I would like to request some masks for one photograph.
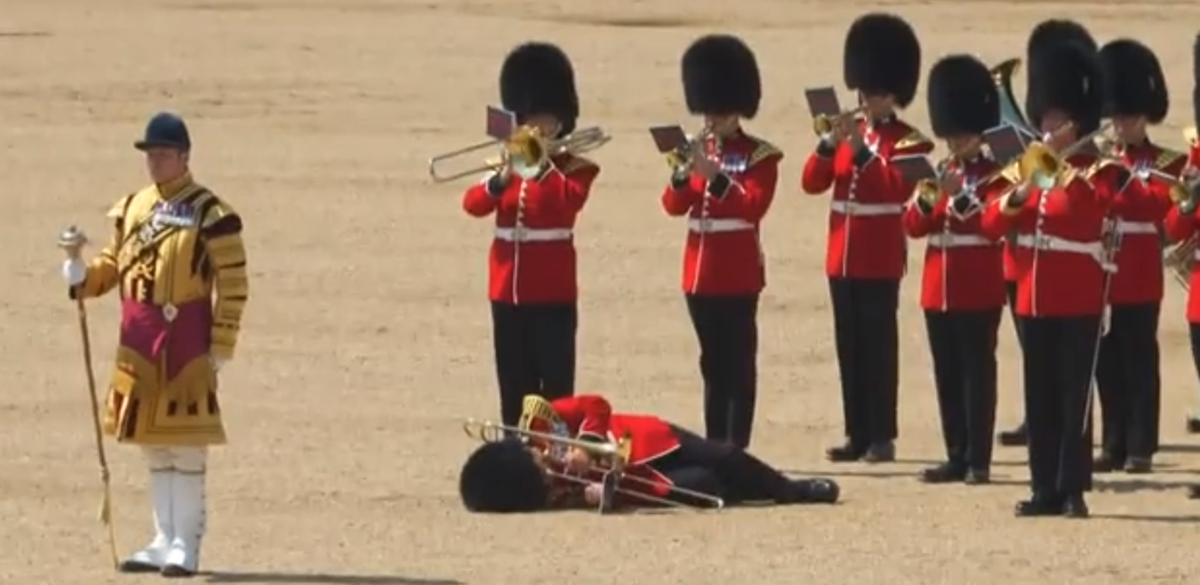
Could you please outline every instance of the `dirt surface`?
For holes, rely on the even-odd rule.
[[[1186,500],[1184,486],[1200,479],[1200,441],[1183,433],[1183,413],[1200,401],[1188,347],[1181,290],[1169,282],[1163,309],[1163,449],[1153,476],[1099,475],[1089,521],[1014,519],[1011,506],[1027,494],[1024,450],[998,448],[992,487],[925,487],[914,474],[942,456],[924,325],[917,304],[922,244],[913,245],[902,292],[901,436],[896,464],[831,466],[822,450],[840,438],[842,424],[823,260],[827,199],[799,194],[799,173],[813,142],[801,89],[840,81],[843,31],[859,12],[881,6],[909,17],[923,38],[925,72],[940,54],[968,50],[991,62],[1022,54],[1029,27],[1051,15],[1079,17],[1101,41],[1128,34],[1150,43],[1165,64],[1175,108],[1155,137],[1176,148],[1190,112],[1190,48],[1200,13],[1195,2],[828,2],[769,0],[662,2],[355,0],[167,1],[5,0],[0,16],[0,194],[9,220],[0,234],[0,271],[6,284],[0,311],[0,583],[153,583],[158,577],[117,577],[106,565],[105,533],[93,514],[100,494],[75,314],[58,277],[57,231],[72,222],[101,237],[109,204],[147,181],[133,141],[156,108],[178,109],[192,125],[195,174],[245,215],[253,288],[237,358],[222,374],[230,443],[211,457],[203,581],[223,583],[889,583],[1194,583],[1200,574],[1200,502]],[[582,295],[578,387],[608,394],[618,409],[657,413],[688,426],[701,427],[697,349],[678,284],[684,227],[658,209],[666,171],[644,128],[677,120],[694,127],[683,106],[677,59],[693,37],[714,29],[742,34],[757,53],[765,83],[761,115],[747,126],[785,150],[779,193],[764,228],[769,280],[760,311],[760,399],[752,450],[792,473],[837,476],[845,497],[839,506],[741,509],[714,514],[661,513],[602,518],[583,512],[500,518],[465,514],[456,496],[457,470],[474,444],[459,430],[462,418],[498,416],[485,285],[490,223],[465,217],[458,199],[467,182],[435,186],[426,177],[427,156],[480,140],[483,105],[497,101],[496,77],[505,51],[529,37],[558,41],[574,59],[582,102],[581,126],[602,125],[615,139],[594,156],[603,167],[577,231]],[[109,444],[121,554],[142,545],[150,530],[145,468],[136,450]],[[1008,319],[1002,324],[1000,427],[1019,419],[1018,355]],[[90,305],[98,377],[106,380],[114,344],[116,301],[108,298]],[[927,128],[923,92],[905,118]]]

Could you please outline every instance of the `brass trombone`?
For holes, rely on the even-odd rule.
[[[601,464],[593,464],[587,471],[601,475],[603,492],[599,508],[601,513],[611,511],[613,507],[613,496],[617,494],[655,504],[680,508],[708,508],[723,509],[724,500],[712,495],[631,475],[624,472],[630,458],[631,440],[627,435],[616,443],[586,441],[504,424],[470,418],[463,423],[464,432],[470,437],[485,442],[503,441],[507,436],[515,436],[527,443],[540,442],[545,444],[545,453],[557,463],[561,463],[566,448],[579,448],[601,460]],[[666,487],[669,493],[705,502],[708,506],[699,506],[622,487],[621,482],[631,482],[650,487]],[[553,477],[585,486],[595,483],[587,478],[547,468],[547,473]]]
[[[429,174],[434,182],[440,183],[503,168],[508,163],[516,174],[525,178],[535,177],[547,163],[550,157],[565,153],[577,154],[597,149],[612,138],[598,127],[585,128],[558,139],[546,139],[537,128],[526,125],[519,127],[508,139],[497,139],[436,155],[429,160]],[[490,159],[478,166],[447,174],[439,172],[439,164],[482,150],[499,147],[502,152],[500,159]]]
[[[834,115],[818,114],[813,120],[814,131],[820,137],[830,134],[833,130],[834,126],[840,123],[847,118],[854,118],[866,112],[866,106],[859,106],[857,108]]]

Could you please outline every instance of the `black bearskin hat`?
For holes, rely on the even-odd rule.
[[[1145,115],[1151,124],[1159,124],[1167,114],[1169,102],[1166,83],[1159,61],[1151,50],[1140,42],[1129,39],[1120,39],[1108,43],[1099,51],[1106,79],[1109,83],[1107,90],[1107,115]]]
[[[565,53],[555,45],[538,42],[529,42],[516,47],[507,56],[500,72],[500,88],[502,105],[506,109],[513,112],[520,118],[537,114],[553,114],[562,124],[561,135],[573,132],[579,109],[572,65]]]
[[[944,58],[935,64],[930,73],[927,90],[928,106],[934,134],[943,138],[959,134],[979,134],[999,124],[1000,116],[999,94],[988,67],[976,58],[968,55],[953,55]]]
[[[682,59],[682,76],[687,107],[692,114],[738,114],[744,118],[750,119],[756,115],[761,97],[761,82],[755,56],[746,44],[737,37],[726,35],[707,35],[693,42],[685,52]]]
[[[1031,64],[1031,82],[1027,97],[1027,111],[1031,124],[1040,129],[1043,116],[1050,109],[1061,109],[1074,121],[1078,135],[1090,133],[1098,128],[1106,96],[1103,73],[1098,54],[1077,43],[1068,42],[1047,47],[1039,58]]]
[[[1094,52],[1098,49],[1097,44],[1087,29],[1076,21],[1064,19],[1048,19],[1038,24],[1031,32],[1027,42],[1025,66],[1026,66],[1026,96],[1025,111],[1029,112],[1033,106],[1028,89],[1034,82],[1034,65],[1048,49],[1059,44],[1073,42]]]
[[[893,95],[899,107],[907,107],[914,97],[920,74],[920,47],[919,42],[911,26],[897,15],[873,13],[859,17],[851,26],[845,39],[844,58],[844,81],[848,88],[868,94],[888,93]]]
[[[471,512],[523,512],[534,511],[546,508],[548,493],[543,472],[523,443],[515,439],[506,439],[502,441],[485,443],[471,454],[462,468],[459,483],[460,496],[465,507]]]

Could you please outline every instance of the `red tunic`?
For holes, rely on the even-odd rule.
[[[1147,180],[1136,173],[1120,190],[1114,201],[1111,217],[1117,221],[1116,227],[1120,234],[1120,246],[1116,256],[1117,272],[1113,275],[1110,287],[1110,303],[1115,305],[1159,302],[1163,296],[1163,277],[1161,233],[1161,223],[1171,206],[1168,184],[1162,181]],[[1147,142],[1140,146],[1129,147],[1118,153],[1125,164],[1134,169],[1153,169],[1175,176],[1179,175],[1186,161],[1184,154],[1164,150]]]
[[[840,144],[831,157],[817,152],[811,155],[806,163],[802,180],[802,189],[809,194],[821,194],[833,186],[826,259],[826,276],[841,278],[876,278],[899,279],[904,275],[906,259],[906,243],[901,218],[904,205],[914,188],[890,162],[895,156],[930,153],[934,147],[933,143],[904,122],[893,118],[874,125],[861,121],[858,127],[872,153],[869,159],[857,163],[848,141]]]
[[[1010,184],[1004,178],[996,178],[978,189],[974,185],[999,167],[992,159],[981,157],[964,165],[954,162],[947,169],[961,168],[964,179],[964,195],[972,198],[971,205],[957,208],[951,206],[951,197],[946,193],[929,213],[925,212],[915,198],[909,203],[903,218],[905,230],[910,237],[919,238],[928,236],[922,282],[921,307],[928,311],[974,311],[998,308],[1005,304],[1005,295],[1000,244],[983,234],[980,226],[983,207],[1007,189]]]
[[[679,189],[669,184],[662,195],[662,207],[671,216],[688,216],[688,233],[684,254],[682,288],[686,294],[719,296],[750,295],[759,293],[765,287],[765,261],[759,238],[759,227],[772,202],[782,153],[767,142],[746,134],[739,130],[737,134],[724,140],[719,149],[722,179],[715,179],[711,187],[702,175],[693,173]],[[709,153],[716,152],[717,146],[711,140],[706,146]],[[722,182],[727,185],[723,192],[717,192]]]
[[[513,175],[503,192],[496,196],[489,194],[486,181],[468,188],[464,196],[462,205],[468,214],[481,218],[495,212],[496,234],[489,252],[489,298],[493,301],[515,304],[556,303],[574,303],[577,298],[576,257],[572,232],[576,218],[586,202],[591,184],[599,172],[599,167],[583,158],[565,154],[553,158],[551,168],[538,179],[525,180]]]
[[[1181,242],[1196,236],[1200,228],[1200,208],[1190,214],[1185,215],[1180,212],[1178,206],[1172,206],[1165,219],[1164,224],[1168,236],[1172,241]],[[1189,281],[1189,291],[1186,315],[1189,323],[1200,324],[1200,262],[1193,260],[1192,269]],[[1200,167],[1200,140],[1193,144],[1189,154],[1189,165],[1193,167]]]
[[[985,234],[994,239],[1002,238],[1010,229],[1015,228],[1019,244],[1016,252],[1017,272],[1017,315],[1024,317],[1063,317],[1099,315],[1103,312],[1104,272],[1101,267],[1103,225],[1115,197],[1113,186],[1118,182],[1111,173],[1125,173],[1120,167],[1113,165],[1096,166],[1094,155],[1080,154],[1069,158],[1070,174],[1064,186],[1045,191],[1034,188],[1022,206],[1014,210],[1007,208],[1008,195],[996,199],[986,207],[981,226]]]
[[[566,424],[571,435],[580,438],[590,437],[615,442],[626,436],[630,439],[631,452],[625,473],[654,481],[658,484],[653,488],[640,483],[630,482],[626,487],[661,497],[667,494],[672,481],[652,467],[651,463],[679,448],[679,441],[668,423],[657,417],[648,415],[613,413],[609,402],[601,396],[584,394],[554,400],[551,405]]]

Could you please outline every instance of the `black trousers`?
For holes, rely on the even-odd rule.
[[[949,463],[957,468],[986,470],[990,468],[997,396],[997,363],[995,354],[998,330],[1002,309],[998,307],[990,310],[945,312],[926,311],[925,317],[934,365],[935,382],[944,440]]]
[[[1128,457],[1151,457],[1158,449],[1160,401],[1161,391],[1159,349],[1157,338],[1160,302],[1134,305],[1114,305],[1111,310],[1110,328],[1101,341],[1099,359],[1096,372],[1102,411],[1102,449],[1119,461]]]
[[[701,351],[699,363],[704,383],[704,415],[707,438],[731,443],[744,449],[750,443],[756,400],[757,315],[758,296],[712,296],[688,295],[686,299],[689,313],[697,335]]]
[[[1013,323],[1019,346],[1023,348],[1024,341],[1021,326],[1021,319],[1016,315],[1017,293],[1017,281],[1006,281],[1005,286],[1010,318]]]
[[[1052,317],[1024,318],[1022,324],[1024,338],[1024,378],[1029,459],[1034,493],[1046,497],[1064,497],[1090,490],[1092,478],[1091,379],[1100,319],[1099,315],[1082,317]]]
[[[492,308],[495,360],[500,391],[501,417],[505,425],[517,425],[521,413],[523,397],[528,394],[538,394],[550,399],[573,395],[575,370],[575,341],[577,325],[577,308],[574,303],[562,304],[515,305],[493,301]]]
[[[1200,324],[1190,324],[1189,326],[1191,347],[1194,365],[1196,369],[1198,376],[1200,376]]]
[[[897,319],[899,280],[883,279],[853,279],[831,278],[830,288],[833,307],[837,355],[841,380],[845,426],[845,433],[853,447],[864,451],[870,444],[891,441],[897,437],[898,354]]]
[[[649,464],[655,469],[667,476],[675,486],[720,497],[732,504],[744,502],[769,500],[781,503],[798,502],[804,499],[804,482],[791,480],[775,469],[737,446],[727,442],[707,440],[681,427],[672,425],[672,429],[681,444],[678,449]],[[687,497],[679,496],[681,500],[688,501]]]

